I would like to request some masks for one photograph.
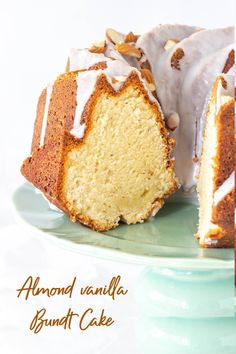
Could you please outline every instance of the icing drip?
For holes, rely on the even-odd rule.
[[[89,50],[85,49],[80,49],[82,50],[76,49],[71,49],[70,53],[69,54],[70,67],[70,71],[81,70],[88,69],[92,66],[100,62],[106,62],[111,60],[111,59],[100,53],[99,54],[95,53],[91,53]]]
[[[214,206],[216,206],[230,191],[234,188],[235,180],[235,172],[232,172],[231,174],[219,188],[215,191],[214,196]]]
[[[79,73],[78,72],[77,79],[77,89],[76,100],[77,104],[75,114],[73,127],[70,133],[80,139],[83,137],[85,129],[85,123],[81,123],[81,118],[85,105],[87,102],[94,89],[94,88],[96,81],[97,76],[95,71],[91,70],[92,71],[87,71]],[[100,72],[100,70],[96,71],[99,72]]]
[[[46,88],[46,100],[44,109],[44,113],[43,118],[41,132],[40,138],[40,142],[39,147],[42,147],[44,145],[45,133],[46,135],[47,120],[49,108],[50,100],[52,92],[53,85],[52,84],[48,84],[48,86]]]

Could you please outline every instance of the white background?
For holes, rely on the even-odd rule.
[[[1,70],[0,83],[0,117],[1,121],[0,140],[0,163],[1,183],[0,187],[1,199],[0,207],[1,223],[7,224],[11,223],[11,216],[9,212],[9,195],[23,179],[20,177],[19,168],[22,161],[29,153],[37,100],[44,86],[64,70],[68,52],[71,47],[88,47],[96,40],[102,39],[106,28],[112,27],[125,32],[132,30],[137,33],[141,33],[160,23],[181,23],[209,27],[226,26],[234,23],[236,12],[236,0],[99,0],[8,0],[0,0],[0,66]]]
[[[112,353],[104,344],[108,339],[103,332],[97,333],[95,342],[88,337],[79,341],[76,335],[62,338],[45,336],[38,340],[33,336],[29,338],[25,336],[26,319],[31,315],[24,313],[28,310],[16,303],[14,289],[28,272],[40,273],[48,281],[60,279],[59,272],[67,279],[66,274],[72,276],[75,270],[85,282],[92,280],[104,282],[111,274],[124,273],[126,283],[130,289],[131,295],[126,302],[117,303],[114,311],[131,316],[136,312],[131,309],[133,285],[140,269],[132,267],[106,263],[72,255],[32,238],[32,235],[16,224],[13,218],[10,195],[23,180],[19,172],[20,165],[29,152],[37,99],[43,87],[64,70],[68,51],[72,47],[86,47],[96,40],[103,39],[106,27],[112,27],[125,32],[132,30],[137,33],[141,33],[160,23],[182,23],[207,27],[225,26],[235,24],[236,0],[171,0],[119,0],[115,1],[69,0],[55,1],[41,0],[37,1],[23,0],[0,0],[0,119],[1,123],[0,136],[0,242],[0,275],[2,281],[0,291],[0,322],[3,318],[4,326],[0,330],[0,353],[5,354],[21,354],[49,353],[45,345],[58,345],[57,349],[50,350],[52,354],[60,354],[69,344],[68,354],[81,353],[91,353],[97,345],[97,353]],[[119,342],[124,354],[138,354],[136,350],[131,348],[132,344],[125,328],[120,325],[118,330],[111,335],[112,341],[116,341],[119,334],[124,340]],[[28,350],[26,346],[26,337],[28,341]],[[84,343],[90,346],[89,351]],[[17,314],[13,317],[13,309]],[[129,345],[124,349],[123,344]]]

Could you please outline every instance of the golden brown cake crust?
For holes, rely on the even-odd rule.
[[[216,153],[214,161],[213,196],[214,201],[214,194],[231,175],[235,168],[235,159],[234,155],[235,147],[234,124],[234,99],[229,96],[224,96],[226,99],[225,103],[221,104],[220,108],[215,117],[215,122],[217,134],[217,144]],[[196,237],[202,240],[201,245],[207,248],[233,248],[235,236],[234,215],[235,202],[234,201],[234,188],[220,200],[211,206],[211,217],[209,221],[212,224],[204,236],[204,242],[203,239],[203,235],[196,234]],[[212,103],[217,107],[218,100],[217,91],[220,84],[226,91],[228,84],[224,77],[219,77],[214,84],[212,92]],[[206,117],[207,120],[208,115]]]
[[[222,106],[216,118],[218,141],[217,153],[215,160],[215,177],[213,182],[214,184],[214,192],[224,183],[234,170],[235,165],[234,156],[234,148],[235,144],[234,137],[234,103],[232,100]],[[219,227],[209,231],[206,237],[217,241],[217,243],[213,243],[205,246],[206,247],[230,248],[234,247],[234,239],[235,235],[234,224],[234,192],[233,190],[225,196],[217,205],[213,206],[211,222]],[[222,82],[223,86],[226,82]]]
[[[216,164],[215,172],[214,185],[214,193],[230,175],[234,169],[235,165],[234,158],[234,103],[232,99],[230,102],[225,104],[221,107],[219,112],[216,118],[218,144],[215,164]]]
[[[234,248],[234,245],[235,229],[232,233],[232,229],[229,230],[220,228],[213,232],[209,232],[206,236],[211,239],[213,240],[217,240],[217,243],[212,242],[212,243],[202,245],[203,248]]]
[[[40,137],[42,129],[42,125],[45,108],[46,100],[46,89],[44,89],[41,94],[39,98],[37,106],[36,117],[34,125],[34,130],[33,137],[32,141],[31,152],[35,151],[39,146],[40,144]]]
[[[73,141],[73,137],[68,134],[67,130],[72,128],[74,115],[76,106],[76,98],[75,94],[77,86],[76,81],[77,73],[74,72],[64,75],[56,80],[53,87],[53,99],[50,104],[49,109],[47,127],[45,137],[45,145],[39,148],[39,140],[34,138],[32,156],[26,159],[23,164],[21,170],[22,174],[48,197],[49,197],[54,204],[58,200],[61,204],[60,197],[60,189],[62,178],[62,174],[64,159],[66,148]],[[44,102],[41,98],[41,94],[38,104],[34,136],[40,137],[43,117],[42,111],[44,111]],[[66,104],[62,104],[65,99]]]
[[[161,131],[166,148],[166,156],[167,164],[166,168],[170,170],[173,176],[173,186],[162,198],[153,202],[152,207],[145,217],[146,220],[152,213],[154,209],[163,205],[164,199],[174,192],[178,189],[178,182],[174,179],[173,165],[173,161],[170,156],[174,141],[168,137],[168,132],[164,125],[164,122],[156,104],[150,101],[148,94],[142,85],[136,71],[132,72],[120,90],[116,91],[113,88],[108,82],[105,75],[101,74],[98,78],[94,92],[85,106],[82,116],[82,121],[86,122],[86,129],[83,139],[77,139],[69,133],[72,128],[76,107],[77,71],[61,75],[54,83],[51,103],[49,109],[47,126],[44,146],[40,148],[38,143],[39,139],[35,139],[33,152],[31,157],[27,158],[24,162],[21,169],[22,174],[37,188],[43,192],[49,200],[69,215],[72,221],[78,220],[96,230],[101,231],[105,230],[104,226],[95,221],[90,219],[84,215],[76,215],[69,209],[67,204],[62,195],[65,157],[70,150],[86,141],[86,137],[90,130],[90,118],[98,97],[100,96],[102,92],[107,92],[111,95],[117,96],[121,95],[128,85],[135,85],[148,103],[152,108],[154,113],[157,117],[157,121],[161,123],[162,127]],[[45,99],[40,98],[38,105],[35,129],[35,135],[40,138]],[[116,227],[118,225],[112,225],[108,228]],[[44,97],[44,92],[41,97]]]
[[[234,156],[234,102],[231,100],[230,102],[225,104],[220,110],[216,118],[217,129],[218,133],[218,144],[216,160],[216,172],[214,182],[214,192],[222,185],[234,170],[235,165]],[[215,224],[219,225],[222,231],[218,234],[218,242],[217,247],[234,247],[234,192],[233,190],[225,196],[217,205],[213,207],[212,222]]]

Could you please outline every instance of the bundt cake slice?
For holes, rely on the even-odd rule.
[[[227,75],[220,75],[217,79],[213,87],[212,93],[209,101],[206,116],[206,122],[203,139],[203,146],[199,177],[197,186],[198,190],[200,206],[199,213],[199,227],[197,236],[200,240],[201,245],[207,247],[234,247],[234,196],[235,174],[234,146],[235,142],[234,137],[234,121],[235,117],[234,112],[235,99],[234,94],[234,76]]]
[[[173,170],[173,161],[170,156],[174,142],[168,136],[159,104],[148,89],[139,72],[130,66],[117,60],[111,60],[93,69],[69,72],[59,76],[57,80],[42,93],[39,99],[32,146],[32,155],[25,160],[21,170],[23,175],[48,198],[48,200],[67,213],[73,221],[78,221],[98,231],[108,230],[117,226],[120,221],[130,224],[141,222],[153,215],[163,206],[164,200],[178,188],[178,183]]]

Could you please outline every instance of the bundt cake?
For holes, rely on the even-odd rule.
[[[235,167],[234,152],[234,119],[235,115],[234,110],[235,103],[234,92],[234,76],[222,75],[217,77],[206,110],[206,121],[203,138],[203,146],[199,177],[197,185],[200,205],[199,214],[199,228],[197,236],[199,237],[201,245],[209,247],[233,247],[234,243],[234,183],[235,175],[234,171]]]
[[[111,29],[106,30],[106,39],[95,43],[88,49],[71,49],[68,59],[65,73],[45,89],[39,98],[32,147],[32,155],[23,162],[22,173],[33,184],[53,203],[68,214],[73,221],[78,220],[96,230],[107,230],[117,226],[120,220],[130,224],[144,221],[159,210],[167,197],[176,191],[181,184],[188,193],[196,187],[197,179],[200,208],[198,236],[203,247],[232,247],[233,233],[232,222],[232,191],[226,193],[232,184],[234,163],[232,159],[233,143],[230,139],[231,153],[225,157],[226,145],[233,133],[232,118],[233,97],[230,77],[234,74],[234,28],[209,29],[180,25],[161,25],[140,36],[130,32],[126,35]],[[216,111],[210,109],[215,105],[220,108]],[[215,138],[214,150],[210,143]],[[230,132],[230,138],[221,132]],[[208,191],[208,178],[211,182]],[[214,121],[214,129],[210,128]]]
[[[162,206],[165,199],[178,188],[178,183],[173,170],[173,160],[169,157],[173,146],[173,140],[169,139],[159,104],[152,95],[138,71],[129,65],[115,59],[93,69],[69,72],[62,75],[44,91],[39,99],[32,146],[32,155],[23,163],[22,170],[23,175],[45,194],[50,201],[68,214],[73,221],[77,220],[97,230],[106,230],[116,227],[121,220],[129,224],[140,222],[155,214]]]

